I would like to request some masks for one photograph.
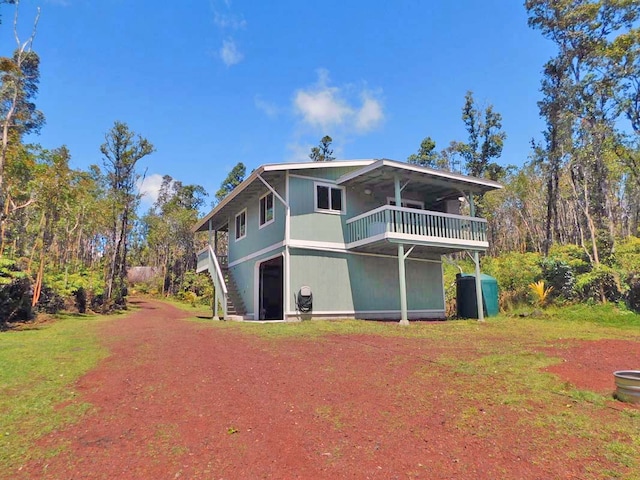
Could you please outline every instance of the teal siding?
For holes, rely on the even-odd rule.
[[[229,268],[230,273],[238,289],[238,292],[242,299],[247,312],[254,313],[254,298],[255,274],[256,264],[267,258],[271,258],[279,254],[282,254],[283,248],[279,248]]]
[[[275,218],[274,222],[262,228],[259,228],[259,198],[268,191],[265,186],[259,193],[246,199],[229,220],[229,262],[233,262],[284,240],[285,230],[285,221],[286,209],[276,197],[274,199],[274,214]],[[247,209],[247,233],[246,237],[238,241],[235,240],[235,215],[241,211],[245,206]],[[279,184],[272,185],[278,193],[284,198],[284,181]]]
[[[291,174],[312,177],[320,179],[331,180],[335,181],[340,177],[346,174],[364,167],[332,167],[334,168],[320,169],[308,169],[291,171]]]
[[[289,181],[289,196],[291,208],[291,238],[298,240],[308,240],[344,243],[345,222],[349,215],[344,215],[315,212],[315,201],[314,180],[291,177]],[[348,207],[350,199],[348,192],[346,192],[345,200]]]
[[[384,257],[292,249],[291,260],[291,298],[294,298],[301,286],[307,285],[312,288],[314,305],[312,310],[321,312],[378,311],[400,310],[397,257]],[[442,270],[439,262],[427,262],[408,259],[406,265],[408,310],[444,310]]]

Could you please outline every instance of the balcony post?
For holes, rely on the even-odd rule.
[[[408,319],[407,308],[406,283],[405,263],[404,244],[402,243],[398,243],[398,265],[400,297],[400,304],[401,314],[400,325],[409,325]],[[400,179],[398,174],[395,174],[394,179],[395,199],[396,207],[401,207],[402,204],[401,199],[401,194]],[[398,211],[394,211],[394,216],[397,217]],[[395,222],[399,219],[394,218]]]
[[[483,302],[482,293],[480,263],[478,250],[474,250],[473,254],[473,258],[475,266],[475,277],[476,297],[478,317],[478,321],[483,322],[484,320]],[[472,191],[469,194],[470,212],[470,216],[475,217],[476,212],[474,199]]]

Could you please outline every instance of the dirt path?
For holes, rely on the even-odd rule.
[[[79,423],[45,437],[41,444],[47,448],[62,447],[62,452],[47,460],[31,463],[6,478],[94,479],[238,479],[271,478],[277,479],[510,478],[582,478],[583,461],[571,461],[533,427],[519,424],[516,412],[504,405],[478,405],[472,400],[452,401],[458,398],[428,359],[437,357],[441,347],[426,340],[351,336],[271,341],[184,321],[188,314],[164,303],[142,300],[139,311],[126,318],[100,325],[100,334],[112,355],[78,382],[79,402],[90,402],[94,409]],[[467,348],[460,356],[474,356],[473,348]]]

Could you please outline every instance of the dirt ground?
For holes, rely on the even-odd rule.
[[[501,404],[481,405],[471,400],[462,400],[428,359],[437,359],[442,347],[428,340],[372,336],[331,336],[312,340],[299,338],[273,341],[181,320],[189,314],[158,301],[140,300],[140,310],[126,318],[101,324],[98,333],[112,355],[77,382],[78,403],[88,402],[94,407],[80,422],[42,438],[41,447],[52,449],[60,446],[57,456],[23,465],[19,471],[0,473],[1,478],[100,479],[379,479],[410,478],[439,479],[518,479],[585,478],[585,460],[561,453],[563,449],[578,447],[589,439],[553,439],[552,435],[519,418],[523,413]],[[579,387],[600,392],[612,392],[611,373],[622,354],[640,358],[638,343],[613,341],[567,342],[546,351],[565,360],[548,370]],[[461,357],[474,357],[472,346],[458,352]],[[607,467],[607,459],[594,459],[602,469]]]

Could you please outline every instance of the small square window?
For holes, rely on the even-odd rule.
[[[241,212],[235,217],[235,240],[240,240],[246,236],[246,209]]]
[[[274,194],[270,192],[260,198],[259,211],[259,226],[261,227],[265,226],[274,221]]]
[[[315,205],[317,211],[323,211],[333,213],[343,213],[344,194],[344,190],[343,188],[330,185],[316,184],[316,192]]]

